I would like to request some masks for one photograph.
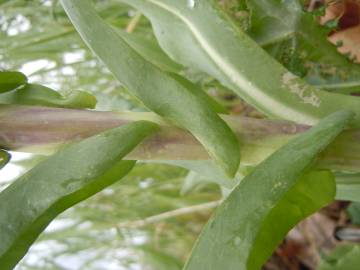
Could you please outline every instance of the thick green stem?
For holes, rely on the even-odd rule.
[[[79,140],[126,123],[138,120],[147,120],[155,122],[161,125],[160,131],[140,144],[136,149],[127,156],[128,159],[151,160],[205,160],[210,159],[206,151],[196,139],[188,132],[170,125],[153,113],[123,112],[106,112],[27,106],[0,105],[0,148],[16,151],[21,151],[33,153],[48,154],[54,153],[62,145]],[[308,126],[300,125],[284,121],[248,118],[236,116],[222,116],[235,132],[241,143],[241,162],[245,165],[255,165],[267,157],[284,144],[295,135],[303,132],[309,128]],[[319,166],[329,168],[342,170],[359,171],[360,165],[360,130],[345,131],[335,140],[320,157]]]

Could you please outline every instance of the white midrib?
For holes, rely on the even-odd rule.
[[[319,119],[305,113],[297,111],[281,102],[264,92],[253,84],[250,84],[248,80],[230,63],[226,62],[216,49],[211,46],[211,45],[193,23],[175,9],[163,3],[156,0],[147,0],[147,1],[173,14],[186,24],[189,29],[198,42],[201,47],[211,59],[221,72],[243,92],[254,100],[261,104],[270,111],[275,115],[281,118],[286,118],[290,120],[294,120],[299,121],[305,124],[315,124]]]

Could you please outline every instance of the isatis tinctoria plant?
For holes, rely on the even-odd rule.
[[[315,84],[311,73],[301,74],[302,69],[294,67],[294,62],[281,60],[276,46],[295,40],[301,50],[308,53],[305,58],[308,62],[335,63],[338,69],[347,69],[350,65],[325,38],[326,32],[322,26],[314,24],[314,15],[304,11],[302,1],[267,1],[253,0],[245,1],[251,15],[246,24],[238,23],[214,0],[120,0],[115,3],[130,5],[149,19],[156,41],[115,28],[89,0],[60,0],[61,6],[86,45],[128,91],[149,112],[103,112],[94,110],[97,98],[83,90],[60,93],[42,85],[30,83],[24,73],[13,71],[0,71],[0,169],[10,160],[9,150],[52,155],[24,174],[0,193],[0,269],[13,269],[50,222],[63,211],[97,193],[122,178],[130,172],[137,160],[154,160],[184,167],[229,191],[201,233],[183,270],[260,269],[289,230],[299,222],[336,199],[360,201],[360,181],[358,175],[360,168],[360,98],[328,91],[331,86],[325,77],[318,76]],[[187,68],[212,78],[264,114],[269,119],[253,119],[226,115],[227,110],[194,83],[186,72]],[[314,55],[309,52],[323,43],[326,53]],[[353,74],[347,80],[354,84],[359,67],[354,67]],[[347,84],[336,82],[340,88]]]

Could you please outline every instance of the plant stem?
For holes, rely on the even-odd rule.
[[[135,29],[138,24],[139,23],[142,16],[143,15],[139,12],[137,12],[128,24],[126,28],[126,32],[130,33],[134,32]]]
[[[132,121],[147,120],[155,122],[161,125],[160,131],[147,139],[128,155],[126,159],[149,160],[206,160],[210,159],[206,151],[192,135],[186,131],[171,125],[158,116],[152,113],[130,112],[107,112],[28,106],[0,105],[0,148],[9,150],[43,154],[52,154],[60,147],[71,142],[79,140]],[[233,130],[240,140],[241,161],[242,165],[256,165],[267,157],[297,134],[301,133],[307,130],[309,126],[295,124],[285,121],[249,118],[237,116],[223,116],[224,119]],[[360,130],[351,130],[343,133],[321,155],[318,166],[338,170],[360,171]]]
[[[142,227],[153,224],[158,223],[165,220],[176,217],[186,215],[204,211],[215,208],[220,205],[222,201],[218,200],[219,201],[215,201],[181,208],[166,212],[156,215],[148,217],[147,218],[134,221],[130,221],[121,223],[117,226],[120,228],[137,228]]]

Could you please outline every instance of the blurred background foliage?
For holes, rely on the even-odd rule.
[[[62,214],[49,226],[16,269],[37,270],[63,269],[67,270],[88,269],[171,270],[181,269],[196,238],[222,195],[221,189],[216,184],[207,184],[195,173],[182,168],[164,164],[139,162],[133,171],[121,181]],[[130,95],[112,75],[103,64],[98,61],[86,47],[72,26],[57,0],[0,0],[0,69],[21,71],[27,75],[31,83],[38,83],[62,92],[81,90],[93,93],[98,100],[96,110],[131,111],[145,111],[144,106]],[[337,52],[336,46],[341,47],[339,39],[333,40],[334,45],[328,41],[328,35],[339,28],[339,18],[330,16],[323,26],[318,23],[319,16],[325,17],[326,9],[311,3],[322,1],[305,1],[219,0],[221,7],[269,53],[294,73],[304,78],[310,83],[329,91],[335,91],[345,94],[358,94],[360,83],[360,67],[356,63],[357,55],[351,51],[344,56]],[[184,68],[172,61],[160,50],[154,37],[149,22],[141,14],[116,0],[96,0],[96,4],[100,14],[124,35],[131,33],[131,37],[146,55],[152,55],[152,59],[160,59],[158,64],[162,68],[185,76],[224,105],[231,114],[240,114],[253,117],[263,117],[260,113],[249,107],[214,79],[195,70]],[[22,173],[46,157],[30,155],[20,156],[7,165]],[[0,175],[0,190],[8,185],[17,176],[7,175],[6,166]]]

